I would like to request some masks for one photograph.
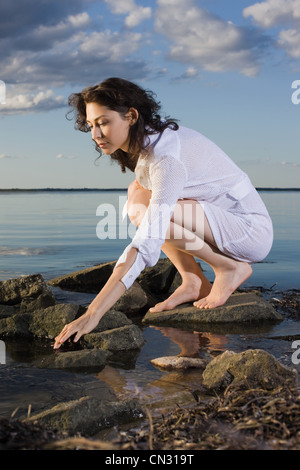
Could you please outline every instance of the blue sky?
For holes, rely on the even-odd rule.
[[[111,164],[109,157],[103,157],[95,167],[96,152],[89,135],[74,130],[73,123],[65,119],[68,95],[111,76],[127,78],[156,93],[162,107],[162,112],[179,120],[182,125],[196,129],[218,144],[250,177],[256,186],[271,187],[299,187],[300,167],[299,136],[300,102],[300,0],[268,0],[260,2],[241,0],[121,0],[15,0],[0,3],[0,80],[6,85],[6,99],[0,102],[0,188],[79,188],[83,187],[98,188],[126,187],[134,177],[132,173],[121,174],[118,164]]]

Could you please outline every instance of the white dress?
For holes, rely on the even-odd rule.
[[[136,260],[121,280],[128,289],[146,266],[154,266],[158,261],[175,205],[179,199],[193,199],[198,201],[203,208],[219,250],[235,259],[251,263],[263,260],[270,251],[273,241],[273,232],[272,221],[262,200],[246,174],[214,143],[196,131],[179,126],[177,131],[166,129],[159,138],[158,134],[150,136],[150,144],[140,156],[135,170],[136,178],[143,187],[152,191],[150,203],[145,215],[132,240],[118,260],[116,266],[125,260],[129,249],[134,246],[138,251]]]

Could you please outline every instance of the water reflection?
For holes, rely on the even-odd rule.
[[[224,351],[228,342],[227,337],[223,335],[215,334],[207,332],[191,331],[184,330],[172,327],[152,327],[158,330],[164,335],[170,338],[173,342],[179,346],[181,350],[178,356],[197,357],[201,354],[202,350],[209,351]]]
[[[151,326],[151,356],[147,358],[150,365],[143,364],[143,368],[139,373],[137,364],[135,371],[131,374],[116,368],[112,365],[107,365],[102,371],[97,374],[97,377],[111,387],[118,397],[123,398],[135,396],[143,403],[151,406],[152,402],[157,407],[174,406],[175,403],[181,404],[195,400],[195,391],[202,390],[202,369],[191,368],[186,370],[161,370],[150,364],[150,360],[159,357],[161,351],[159,347],[155,348],[155,343],[162,343],[162,336],[168,341],[169,345],[163,348],[163,352],[164,356],[174,356],[174,345],[178,346],[176,356],[181,357],[210,357],[226,350],[228,343],[228,338],[224,335],[198,331],[193,330],[189,331],[173,327]],[[156,373],[153,374],[147,367],[153,367]]]

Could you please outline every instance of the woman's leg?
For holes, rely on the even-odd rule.
[[[232,293],[251,275],[252,270],[249,264],[235,260],[221,253],[217,248],[208,222],[201,206],[197,201],[189,200],[178,201],[171,221],[168,234],[162,249],[177,268],[183,280],[182,285],[165,301],[152,308],[152,312],[171,309],[182,303],[195,300],[194,305],[199,308],[213,308],[224,304]],[[135,225],[139,225],[150,201],[152,192],[138,188],[133,182],[128,189],[128,213],[131,220]],[[210,291],[210,284],[197,264],[193,257],[197,257],[207,263],[213,268],[215,275],[215,280]]]

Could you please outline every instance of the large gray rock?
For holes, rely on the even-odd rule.
[[[82,435],[93,435],[102,429],[110,427],[119,424],[127,423],[142,417],[143,413],[140,406],[136,400],[119,401],[105,401],[92,397],[87,396],[79,399],[59,404],[48,410],[33,415],[29,418],[23,420],[27,423],[37,422],[48,429],[64,431],[71,435],[78,433]]]
[[[235,353],[232,351],[227,351],[213,359],[207,366],[203,373],[203,385],[209,389],[222,390],[231,385],[237,386],[241,388],[256,388],[260,387],[267,390],[271,390],[277,387],[288,384],[295,385],[298,376],[296,371],[283,365],[269,353],[258,349],[245,351],[241,353]]]
[[[138,326],[132,324],[102,332],[90,333],[85,335],[81,342],[85,347],[92,348],[98,348],[110,351],[110,352],[129,351],[141,348],[144,344],[144,340],[142,332]]]
[[[55,304],[55,299],[53,293],[40,274],[36,274],[21,277],[16,279],[12,279],[0,282],[0,304],[14,305],[23,303],[25,309],[25,303],[30,303],[39,297],[42,296],[44,302],[48,302],[47,306]]]
[[[45,357],[35,363],[36,366],[44,368],[59,369],[85,369],[83,370],[91,369],[99,371],[106,366],[107,359],[110,354],[106,351],[99,349],[86,349],[82,350],[54,353]]]
[[[154,302],[150,295],[141,287],[136,280],[129,289],[125,291],[125,292],[115,304],[114,309],[124,312],[127,316],[133,316],[139,314],[144,314],[151,304],[152,306]]]
[[[39,311],[28,313],[16,314],[9,317],[0,319],[0,337],[15,337],[34,336],[42,338],[52,339],[59,334],[65,324],[69,323],[75,319],[79,309],[79,306],[75,304],[59,304]]]
[[[70,273],[56,278],[47,282],[52,286],[59,287],[62,289],[73,291],[91,293],[98,293],[102,288],[112,273],[116,262],[115,261],[102,264],[89,268]]]
[[[224,324],[241,323],[246,324],[268,322],[275,322],[282,321],[283,317],[267,302],[262,297],[255,293],[236,293],[229,298],[225,305],[212,309],[199,309],[192,304],[184,304],[179,306],[172,310],[155,313],[148,312],[143,319],[143,323],[157,325],[161,324],[187,326],[190,324],[196,325],[207,324],[211,325],[216,324]]]
[[[156,265],[152,267],[148,267],[144,269],[137,279],[142,288],[155,294],[161,292],[168,291],[172,284],[175,276],[177,272],[177,270],[173,264],[169,259],[159,259]]]

